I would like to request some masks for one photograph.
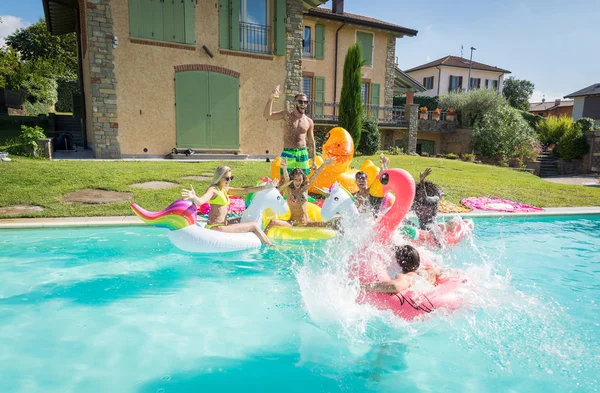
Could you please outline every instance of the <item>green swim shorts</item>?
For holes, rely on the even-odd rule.
[[[288,174],[292,172],[296,167],[300,169],[307,175],[310,173],[309,158],[308,152],[306,147],[301,148],[284,148],[280,158],[287,160],[287,168]],[[281,169],[280,171],[281,175],[282,173]]]

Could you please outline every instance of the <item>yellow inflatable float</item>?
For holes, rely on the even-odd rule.
[[[316,159],[317,166],[322,165],[323,160],[329,158],[335,158],[335,163],[327,167],[318,177],[313,184],[309,191],[313,193],[319,193],[318,188],[327,189],[336,181],[351,193],[358,192],[358,187],[355,181],[355,175],[357,170],[349,168],[354,155],[354,145],[353,140],[349,133],[341,127],[335,127],[328,132],[326,141],[323,146],[323,158],[317,156]],[[366,173],[369,187],[373,184],[381,169],[370,160],[366,160],[359,169]],[[280,158],[278,157],[273,162],[271,168],[271,178],[276,179],[280,179]],[[312,167],[312,159],[310,164]]]
[[[269,238],[277,240],[302,240],[313,241],[330,239],[336,236],[336,232],[333,230],[328,228],[314,227],[272,227],[267,234]],[[307,211],[309,219],[314,222],[322,222],[324,221],[321,216],[321,208],[317,205],[309,202],[307,206]],[[289,220],[290,218],[290,211],[282,215],[277,215],[272,209],[266,209],[263,219],[263,224],[265,228],[272,219]]]

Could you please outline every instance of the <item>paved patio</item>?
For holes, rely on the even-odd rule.
[[[600,174],[585,174],[581,175],[548,177],[541,178],[550,182],[557,183],[575,185],[584,185],[587,183],[598,183],[598,179],[600,178]]]

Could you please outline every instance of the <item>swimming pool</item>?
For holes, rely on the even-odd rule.
[[[410,323],[353,302],[352,289],[339,273],[339,262],[349,251],[334,242],[279,246],[273,249],[212,257],[185,254],[170,244],[163,229],[146,227],[80,228],[0,231],[0,385],[2,392],[226,392],[230,391],[291,392],[596,392],[600,373],[600,280],[600,216],[578,217],[477,219],[474,241],[441,254],[444,265],[464,269],[473,285],[473,305],[450,315],[435,314],[423,322]]]

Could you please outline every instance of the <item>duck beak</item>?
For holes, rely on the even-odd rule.
[[[371,186],[369,191],[371,195],[375,197],[382,198],[384,194],[383,193],[383,185],[380,181],[378,177],[373,183]]]

